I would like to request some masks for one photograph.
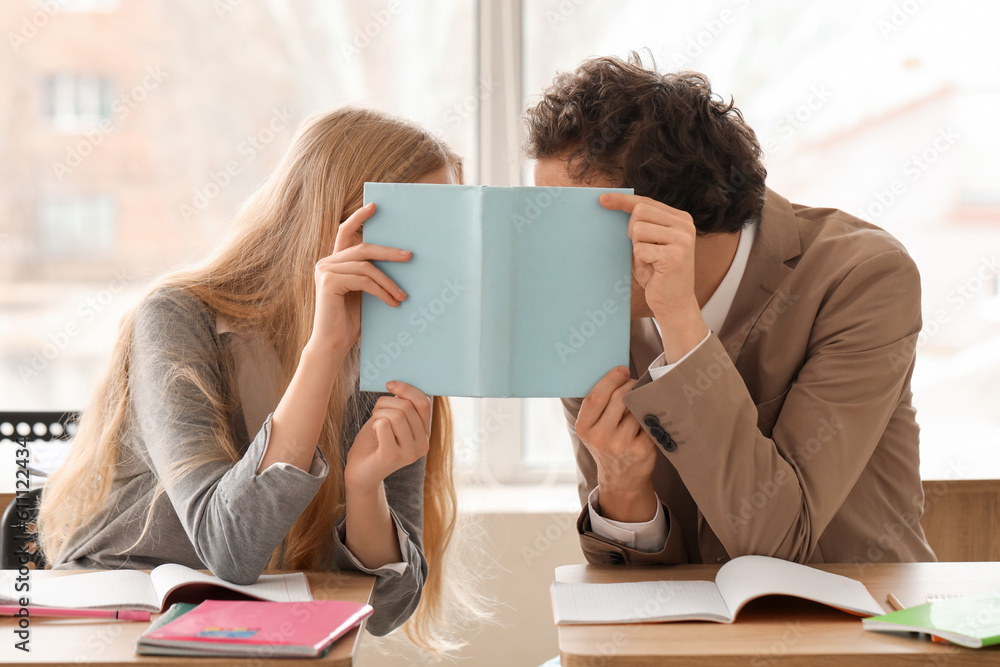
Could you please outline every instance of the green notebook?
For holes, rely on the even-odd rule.
[[[1000,588],[983,593],[929,603],[883,615],[863,619],[862,623],[866,630],[928,633],[956,644],[972,648],[979,648],[1000,643]]]

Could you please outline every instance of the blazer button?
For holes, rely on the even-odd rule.
[[[666,435],[663,441],[659,441],[660,443],[667,452],[673,452],[677,449],[677,445],[670,435]]]
[[[659,427],[660,423],[658,419],[655,415],[648,415],[644,417],[644,424],[648,427]]]
[[[650,430],[650,435],[652,435],[657,441],[662,443],[663,439],[668,436],[665,431],[657,425],[658,426],[653,426]]]

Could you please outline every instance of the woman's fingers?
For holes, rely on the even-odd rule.
[[[412,430],[413,426],[404,409],[376,407],[372,414],[373,418],[377,418],[381,422],[389,422],[393,435],[392,440],[380,438],[378,450],[376,454],[384,467],[384,478],[399,469],[416,461],[428,452],[429,446],[428,437],[418,437]],[[421,428],[419,421],[414,414],[412,418],[417,424],[417,429]]]
[[[411,430],[409,423],[403,411],[393,408],[380,408],[377,404],[372,413],[373,418],[388,420],[395,435],[396,444],[401,448],[407,448],[416,440],[415,436]]]
[[[349,262],[328,262],[319,264],[316,270],[334,278],[338,284],[342,284],[340,277],[350,275],[361,275],[367,277],[393,295],[399,301],[405,300],[407,296],[405,292],[390,278],[386,274],[369,262],[361,261],[353,261]],[[345,294],[347,290],[343,290],[340,294]]]
[[[397,445],[395,435],[390,422],[386,419],[382,418],[378,418],[373,421],[373,428],[378,443],[379,449],[386,448],[392,450],[396,449]]]
[[[362,207],[357,210],[343,222],[339,226],[335,242],[334,253],[358,244],[361,241],[356,237],[362,225],[366,221],[375,213],[376,207],[373,202]]]
[[[338,250],[325,259],[332,262],[347,261],[355,260],[405,262],[410,260],[412,256],[412,251],[391,247],[365,243],[363,242],[342,250]]]
[[[346,274],[338,277],[344,293],[351,292],[365,292],[379,299],[391,307],[396,307],[400,304],[400,300],[396,298],[376,282],[367,276]]]
[[[402,413],[406,419],[409,429],[409,433],[412,435],[413,439],[418,441],[427,439],[429,430],[423,422],[415,407],[408,400],[392,396],[384,396],[379,398],[376,404],[376,408],[396,410]]]
[[[430,433],[431,428],[432,402],[431,398],[415,387],[404,382],[396,381],[390,381],[386,386],[389,391],[412,404],[420,418],[426,433]]]

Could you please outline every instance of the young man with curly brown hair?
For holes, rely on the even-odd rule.
[[[577,524],[587,560],[598,563],[719,563],[744,554],[761,554],[804,563],[935,560],[919,522],[924,504],[918,468],[918,432],[910,389],[916,338],[921,327],[919,274],[903,246],[885,231],[838,210],[794,205],[767,187],[759,143],[737,108],[714,95],[705,76],[692,72],[663,74],[644,68],[635,53],[627,62],[613,57],[591,59],[557,78],[526,118],[537,186],[633,187],[635,195],[603,194],[601,205],[629,213],[628,233],[633,245],[631,364],[611,370],[585,397],[563,400],[580,474],[581,515]]]

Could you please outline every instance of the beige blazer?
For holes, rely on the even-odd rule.
[[[639,552],[592,533],[586,499],[597,483],[596,464],[574,430],[581,399],[562,399],[579,467],[579,490],[584,509],[577,522],[583,551],[591,563],[718,563],[745,554],[762,554],[804,563],[837,562],[859,563],[936,560],[920,525],[924,499],[919,476],[918,432],[910,387],[916,341],[921,325],[919,272],[901,244],[885,231],[840,211],[795,205],[768,189],[759,227],[742,280],[725,323],[682,363],[654,382],[646,369],[663,349],[652,319],[634,320],[631,335],[631,370],[638,382],[625,399],[626,405],[660,449],[653,482],[668,519],[667,545],[658,553]]]

